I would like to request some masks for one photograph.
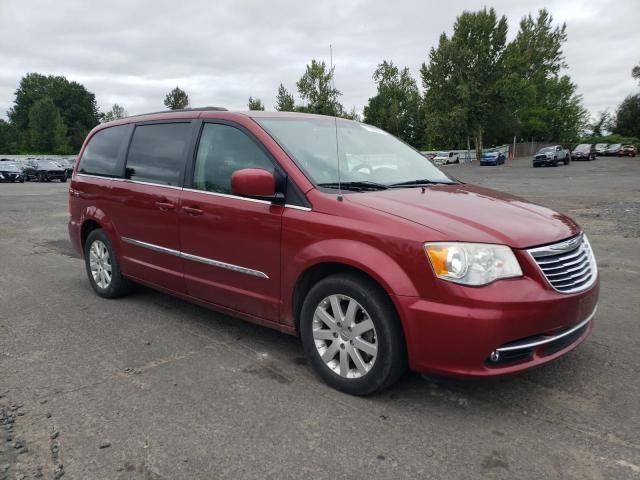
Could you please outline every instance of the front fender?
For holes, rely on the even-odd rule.
[[[331,262],[349,265],[366,273],[377,281],[389,294],[407,296],[418,296],[418,292],[415,286],[407,274],[397,262],[383,251],[368,244],[353,240],[341,239],[328,239],[308,245],[296,255],[294,263],[301,267],[296,278],[308,269],[318,264]]]

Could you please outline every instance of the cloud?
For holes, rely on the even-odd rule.
[[[100,108],[107,109],[114,103],[120,103],[132,114],[162,109],[164,95],[177,84],[188,92],[192,105],[218,105],[233,109],[245,109],[249,95],[261,98],[268,108],[272,108],[280,81],[292,92],[306,65],[312,58],[329,60],[329,44],[333,43],[336,87],[343,92],[342,102],[349,110],[353,105],[360,111],[376,90],[371,76],[378,63],[385,59],[410,68],[415,76],[443,31],[450,33],[456,17],[461,11],[482,8],[478,2],[400,1],[344,1],[302,2],[290,0],[261,1],[201,0],[178,2],[164,0],[92,2],[69,0],[64,2],[4,0],[0,3],[0,28],[5,43],[0,55],[0,113],[11,107],[19,80],[27,71],[61,75],[82,83],[96,95]],[[631,67],[640,60],[634,47],[640,44],[640,30],[620,26],[620,19],[638,17],[640,4],[635,0],[594,3],[556,0],[547,5],[558,22],[567,22],[569,38],[565,50],[569,73],[578,85],[586,107],[594,113],[608,107],[612,110],[628,94],[636,91],[637,85],[630,76]],[[498,13],[508,15],[511,38],[522,16],[539,8],[539,2],[514,2],[499,0],[494,5]]]

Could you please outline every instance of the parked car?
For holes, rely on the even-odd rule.
[[[573,160],[595,160],[597,155],[595,145],[591,144],[580,144],[576,146],[571,154]]]
[[[609,145],[605,143],[599,143],[595,145],[595,147],[597,156],[604,156],[607,148]]]
[[[433,158],[433,162],[437,165],[443,165],[459,163],[459,154],[452,151],[442,151],[437,153],[435,157]]]
[[[493,148],[487,150],[483,152],[480,161],[480,165],[497,165],[504,164],[506,160],[506,156],[501,152],[497,149]]]
[[[24,183],[24,178],[21,169],[14,163],[10,162],[2,161],[0,164],[0,182],[17,182]]]
[[[431,161],[435,158],[435,154],[431,153],[424,153],[425,158],[426,158]]]
[[[545,165],[557,166],[559,162],[563,162],[567,166],[570,162],[570,151],[556,144],[555,146],[551,146],[542,148],[535,154],[533,161],[533,167],[537,167]]]
[[[597,264],[586,235],[574,221],[558,212],[497,191],[462,183],[447,175],[413,149],[386,132],[358,122],[300,113],[232,112],[206,109],[137,116],[98,125],[87,136],[69,190],[69,232],[73,246],[83,255],[88,279],[96,294],[110,299],[127,293],[131,282],[141,283],[176,296],[301,338],[309,363],[329,385],[352,394],[366,395],[392,385],[407,369],[435,374],[482,377],[510,374],[549,362],[575,348],[590,334],[600,291]]]
[[[28,180],[36,180],[40,182],[49,182],[53,180],[58,180],[63,183],[67,181],[67,176],[65,168],[58,163],[51,160],[33,160],[28,162],[25,171]]]
[[[637,153],[637,148],[633,145],[622,145],[618,154],[620,156],[626,156],[635,157]]]
[[[618,156],[620,152],[622,145],[618,143],[619,144],[610,144],[605,151],[605,156]]]
[[[60,164],[65,170],[67,177],[67,178],[71,178],[72,175],[75,162],[73,160],[66,158],[61,158],[56,160],[56,162]]]

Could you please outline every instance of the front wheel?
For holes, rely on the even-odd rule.
[[[102,297],[107,298],[114,298],[126,294],[130,290],[131,282],[122,276],[118,261],[114,253],[111,243],[109,239],[102,229],[96,229],[89,234],[84,247],[85,266],[90,283],[96,293]]]
[[[65,177],[60,178],[60,182],[62,183],[66,183],[67,181],[66,175]]]
[[[316,284],[307,295],[302,308],[300,320],[300,335],[305,352],[316,372],[332,387],[353,395],[368,395],[390,386],[406,371],[407,357],[403,332],[393,305],[384,291],[375,283],[363,275],[355,273],[346,273],[327,277]]]

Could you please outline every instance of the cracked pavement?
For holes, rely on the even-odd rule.
[[[126,298],[105,301],[92,293],[81,261],[72,254],[67,238],[67,184],[0,184],[0,480],[37,478],[104,479],[246,479],[348,478],[625,479],[640,478],[640,321],[640,235],[640,159],[601,158],[594,162],[576,162],[568,167],[532,169],[528,160],[512,161],[501,167],[455,166],[446,170],[460,179],[513,193],[572,215],[588,233],[599,262],[602,285],[600,307],[593,334],[581,347],[554,363],[514,377],[474,382],[424,378],[412,373],[394,387],[372,398],[351,397],[328,388],[310,370],[295,338],[222,315],[142,287]]]

